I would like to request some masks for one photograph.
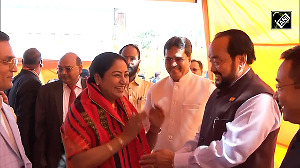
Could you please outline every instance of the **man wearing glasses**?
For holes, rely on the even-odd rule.
[[[35,107],[36,99],[38,91],[42,84],[39,79],[39,75],[42,67],[42,62],[41,53],[35,48],[30,48],[24,52],[22,62],[22,69],[18,75],[14,77],[13,81],[13,87],[6,92],[8,97],[10,106],[13,108],[15,113],[17,117],[17,122],[20,132],[22,141],[27,157],[32,161],[33,144],[34,140],[35,132],[34,124],[35,116],[34,118],[35,111]]]
[[[26,155],[22,144],[20,135],[18,127],[11,107],[7,103],[7,98],[4,94],[3,91],[11,88],[12,86],[13,73],[17,71],[17,60],[14,55],[12,51],[11,47],[9,43],[9,36],[0,30],[0,90],[1,94],[0,99],[0,155],[0,167],[20,167],[31,168],[32,166]],[[6,98],[6,104],[4,100],[5,100]]]
[[[63,147],[60,132],[60,127],[65,118],[67,112],[70,106],[74,100],[81,92],[86,86],[85,79],[79,77],[82,71],[82,63],[80,58],[74,53],[66,53],[59,61],[57,71],[59,80],[54,82],[49,83],[41,87],[38,94],[37,99],[36,106],[35,125],[36,131],[36,139],[34,147],[34,159],[33,163],[35,167],[45,167],[50,168],[65,167],[65,159]]]
[[[286,51],[281,54],[281,59],[284,59],[278,70],[276,81],[278,82],[276,86],[277,90],[274,96],[274,98],[278,100],[281,107],[281,111],[283,114],[283,119],[292,123],[300,125],[300,106],[299,102],[300,94],[300,47],[299,45]],[[286,154],[281,164],[280,168],[300,168],[300,162],[299,158],[300,152],[300,130],[298,130],[291,142],[289,146]]]
[[[146,101],[144,110],[149,113],[150,109],[156,105],[162,108],[164,116],[164,120],[162,126],[161,131],[158,135],[158,138],[154,150],[166,148],[174,152],[180,148],[186,140],[193,138],[201,124],[205,105],[208,98],[215,88],[211,81],[194,74],[190,70],[190,65],[192,50],[192,46],[190,40],[184,37],[176,37],[176,36],[169,39],[164,46],[165,67],[169,74],[169,76],[159,81],[150,88],[146,98]]]

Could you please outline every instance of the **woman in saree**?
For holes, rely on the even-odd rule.
[[[64,145],[68,168],[77,167],[83,168],[91,167],[112,168],[116,167],[121,168],[135,168],[140,167],[139,160],[142,155],[149,153],[155,144],[163,119],[163,115],[160,108],[156,106],[150,111],[151,116],[149,120],[151,124],[150,128],[146,135],[143,127],[142,120],[146,117],[146,113],[138,113],[131,103],[122,95],[126,86],[129,82],[129,77],[128,66],[125,59],[118,54],[108,52],[97,55],[90,65],[90,76],[87,82],[87,87],[75,100],[71,106],[64,122],[61,128],[61,132]]]

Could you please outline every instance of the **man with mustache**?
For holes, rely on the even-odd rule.
[[[59,80],[52,82],[42,86],[39,91],[36,102],[35,127],[35,134],[36,138],[34,146],[34,157],[33,161],[34,167],[38,167],[40,168],[45,167],[50,168],[65,167],[65,159],[62,141],[60,132],[60,128],[69,109],[69,105],[71,105],[76,97],[77,97],[86,86],[86,78],[80,78],[80,74],[82,71],[82,61],[75,53],[69,52],[64,55],[59,61],[57,71]],[[72,99],[72,93],[74,97]]]
[[[119,52],[119,54],[123,56],[126,59],[129,66],[129,83],[126,87],[125,90],[124,95],[137,110],[140,113],[144,107],[145,101],[146,96],[149,89],[153,84],[153,83],[146,81],[142,79],[137,76],[139,69],[139,64],[141,60],[140,57],[140,51],[137,45],[131,44],[126,44]]]
[[[240,30],[230,29],[216,35],[209,48],[209,58],[212,65],[211,70],[215,75],[215,81],[217,88],[212,94],[207,102],[200,131],[196,135],[194,139],[186,142],[182,149],[175,153],[169,150],[159,150],[150,155],[143,155],[140,162],[144,167],[162,167],[166,168],[171,167],[207,167],[214,168],[233,167],[252,168],[256,167],[263,168],[274,168],[274,154],[278,132],[280,125],[280,112],[277,104],[273,97],[273,90],[257,76],[249,66],[256,58],[254,52],[254,47],[252,41],[246,33]]]
[[[277,90],[274,96],[279,102],[279,105],[282,107],[281,110],[283,114],[283,119],[290,122],[294,124],[300,124],[300,106],[299,102],[300,94],[300,47],[299,45],[286,51],[281,54],[281,59],[284,59],[278,70],[276,81],[278,82],[276,86]],[[298,130],[291,142],[289,146],[286,154],[281,164],[280,168],[300,168],[300,162],[299,158],[300,152],[300,130]]]
[[[182,147],[182,146],[186,140],[193,138],[201,124],[205,105],[208,99],[208,98],[215,88],[211,81],[192,73],[190,69],[190,65],[192,50],[192,46],[190,40],[184,37],[178,37],[174,36],[167,41],[164,47],[165,67],[169,74],[169,76],[159,81],[149,89],[147,96],[144,110],[149,113],[150,109],[156,105],[162,107],[162,111],[164,115],[164,120],[161,128],[161,132],[158,135],[157,142],[154,148],[155,150],[166,148],[174,152]],[[149,131],[153,130],[151,127]]]

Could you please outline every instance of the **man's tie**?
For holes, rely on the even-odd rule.
[[[76,85],[67,85],[70,89],[71,90],[69,98],[69,108],[70,106],[74,101],[76,97],[75,91],[74,90],[76,87]]]

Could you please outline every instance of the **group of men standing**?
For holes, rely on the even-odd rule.
[[[211,70],[215,75],[215,86],[211,81],[193,73],[190,69],[192,46],[190,40],[184,37],[172,37],[165,43],[164,50],[165,67],[170,75],[155,84],[145,81],[137,77],[140,60],[140,51],[136,45],[130,44],[123,47],[119,53],[126,58],[129,65],[130,83],[124,95],[136,107],[138,112],[149,112],[151,108],[159,106],[162,113],[163,123],[158,135],[157,142],[152,153],[142,156],[140,161],[141,167],[217,167],[274,167],[274,154],[280,123],[280,112],[277,102],[281,105],[284,119],[293,123],[300,124],[300,108],[297,100],[300,96],[300,70],[299,66],[300,47],[298,46],[283,53],[281,58],[285,59],[279,68],[277,78],[278,84],[276,93],[254,73],[250,66],[256,59],[253,44],[248,35],[241,30],[231,29],[216,35],[209,48],[209,58],[212,65]],[[35,167],[65,167],[65,157],[60,132],[60,127],[69,108],[69,104],[85,87],[85,79],[79,77],[82,70],[82,63],[79,57],[73,53],[67,53],[58,61],[58,81],[52,82],[42,86],[38,78],[42,64],[41,54],[34,48],[26,51],[23,56],[23,67],[20,73],[12,80],[12,74],[17,71],[16,64],[17,62],[8,42],[9,38],[5,33],[0,32],[0,77],[3,81],[0,85],[0,91],[8,90],[9,103],[14,109],[21,136],[20,136],[11,108],[5,103],[6,95],[0,96],[1,100],[0,151],[0,166],[19,167],[31,167],[28,157]],[[298,159],[300,138],[297,132],[282,163],[282,167],[299,167],[300,163]]]
[[[32,48],[25,51],[22,61],[22,69],[18,75],[12,81],[13,85],[12,88],[6,91],[9,101],[9,105],[13,108],[17,118],[17,122],[21,136],[22,142],[27,156],[35,167],[65,167],[65,162],[64,151],[60,133],[60,127],[63,122],[69,107],[69,102],[74,101],[75,97],[80,94],[86,85],[84,78],[80,78],[80,74],[82,70],[82,63],[79,57],[73,53],[66,53],[59,61],[57,71],[59,80],[43,85],[38,78],[43,64],[41,54],[37,49]],[[73,94],[73,98],[69,95]]]

